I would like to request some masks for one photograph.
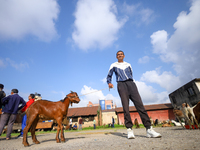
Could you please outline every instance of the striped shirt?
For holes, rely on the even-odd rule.
[[[107,82],[108,84],[111,83],[112,79],[113,72],[115,72],[116,78],[116,82],[129,80],[133,80],[132,71],[131,65],[129,63],[125,62],[120,62],[122,63],[116,62],[112,64],[111,64],[107,77]]]

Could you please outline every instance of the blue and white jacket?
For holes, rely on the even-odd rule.
[[[125,62],[120,62],[122,63],[116,62],[112,64],[111,64],[107,77],[107,82],[108,84],[111,83],[113,72],[115,72],[116,77],[116,81],[118,82],[120,81],[133,80],[132,71],[131,65],[129,63]]]

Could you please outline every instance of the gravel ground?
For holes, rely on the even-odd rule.
[[[139,149],[151,150],[149,149],[156,150],[164,149],[167,150],[185,150],[200,149],[200,130],[197,129],[193,130],[187,130],[180,127],[167,127],[163,128],[159,127],[154,130],[162,134],[162,138],[146,138],[146,132],[144,128],[138,129],[134,129],[135,139],[127,139],[127,134],[126,129],[117,129],[95,130],[85,131],[69,132],[65,132],[65,136],[66,142],[64,143],[56,143],[55,138],[56,134],[54,133],[37,135],[37,139],[42,143],[36,144],[32,143],[32,140],[30,136],[28,138],[30,146],[25,148],[22,144],[22,139],[17,139],[13,137],[11,140],[5,140],[5,137],[0,137],[0,149],[19,150],[23,150],[24,149],[28,150],[32,149],[43,150],[65,149],[74,150],[108,150],[112,149],[117,150],[125,150],[134,149],[141,150]]]

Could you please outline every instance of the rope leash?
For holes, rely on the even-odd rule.
[[[83,96],[97,92],[102,91],[108,89],[109,89],[110,92],[110,88],[108,88],[110,87],[99,90],[88,93],[80,95],[79,97]],[[114,87],[112,89],[116,90],[114,88]]]

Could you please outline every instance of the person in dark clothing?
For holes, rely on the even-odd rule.
[[[19,138],[23,138],[23,131],[26,125],[27,116],[28,115],[24,114],[28,107],[33,103],[34,103],[35,99],[34,100],[35,96],[34,94],[30,94],[28,97],[29,100],[23,108],[21,109],[21,113],[25,115],[23,117],[22,120],[22,130],[19,136],[17,137]]]
[[[79,126],[78,130],[82,130],[83,119],[80,117],[79,122]]]
[[[124,113],[125,127],[126,125],[128,135],[128,139],[134,139],[135,137],[133,133],[132,127],[133,125],[130,115],[129,108],[129,98],[133,102],[140,116],[143,123],[146,128],[147,133],[147,137],[161,137],[161,134],[156,132],[152,129],[150,120],[148,115],[145,109],[136,85],[133,79],[132,70],[132,68],[130,64],[124,61],[125,56],[123,51],[121,51],[121,50],[117,52],[116,57],[118,61],[112,64],[111,64],[107,77],[108,88],[113,88],[113,84],[111,82],[113,73],[114,71],[116,76],[117,86],[118,92],[121,99],[122,104]]]
[[[11,91],[11,95],[8,96],[3,98],[2,101],[2,103],[4,106],[2,110],[2,113],[0,121],[0,136],[2,132],[7,122],[8,122],[7,131],[6,140],[9,140],[12,132],[12,128],[17,116],[18,111],[22,109],[26,104],[26,103],[23,98],[18,95],[18,90],[16,89],[12,89]]]
[[[116,127],[114,126],[115,122],[115,120],[113,116],[112,119],[112,128]]]
[[[0,110],[2,107],[2,100],[6,95],[4,91],[3,92],[4,85],[2,84],[0,84]]]

